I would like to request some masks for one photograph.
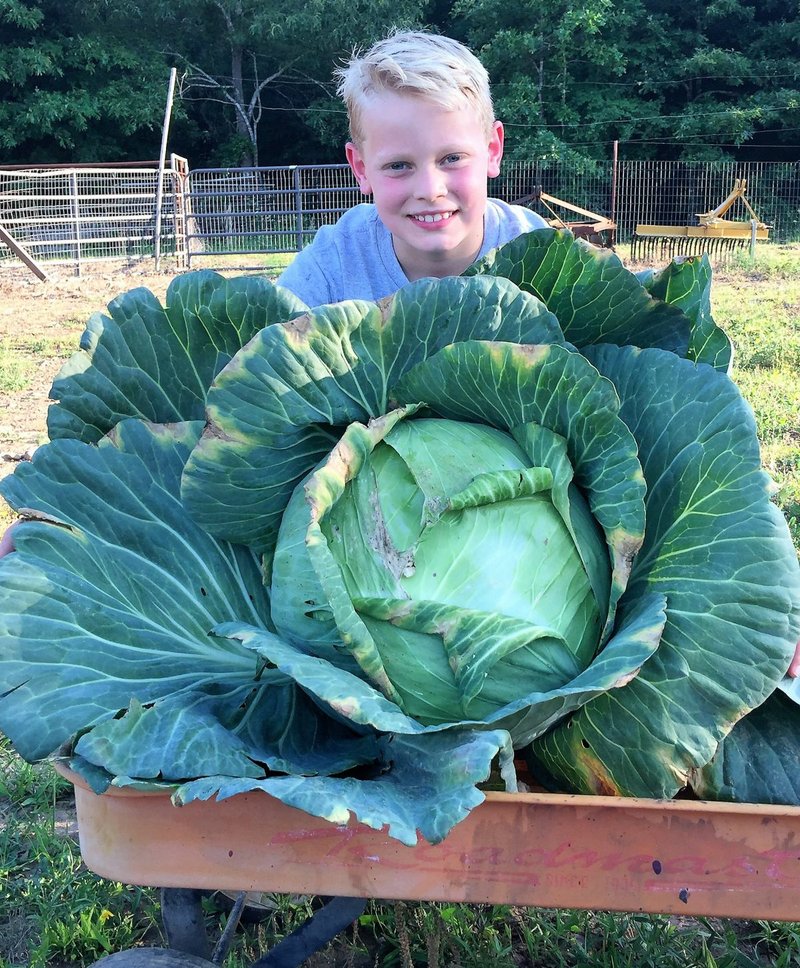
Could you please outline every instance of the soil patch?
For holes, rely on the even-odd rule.
[[[179,271],[167,262],[159,273],[154,271],[154,264],[149,260],[140,264],[100,263],[90,265],[77,277],[69,267],[48,268],[48,280],[42,282],[20,263],[0,263],[0,365],[8,370],[17,365],[21,367],[20,388],[6,389],[0,383],[0,477],[11,472],[19,461],[29,459],[35,447],[47,440],[46,423],[50,387],[61,366],[78,347],[80,338],[91,314],[105,311],[109,302],[119,295],[137,287],[148,288],[162,303],[169,283]],[[241,274],[243,269],[217,269],[225,276]],[[272,278],[278,273],[263,265],[263,270]]]

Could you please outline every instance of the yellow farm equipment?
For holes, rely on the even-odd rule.
[[[544,219],[553,227],[569,229],[576,237],[583,238],[600,247],[613,248],[615,243],[616,223],[606,217],[546,193],[537,187],[533,192],[521,198],[514,200],[513,204],[528,205],[539,203],[551,214]],[[582,221],[566,221],[553,209],[553,205],[584,217]]]
[[[631,243],[631,259],[636,260],[667,260],[677,256],[688,256],[706,253],[713,257],[722,257],[748,245],[754,250],[756,242],[768,239],[769,227],[760,220],[745,196],[747,184],[746,179],[736,179],[733,188],[727,197],[715,209],[696,215],[697,223],[693,225],[675,225],[637,224]],[[747,221],[736,221],[722,218],[737,201],[741,201],[751,218]]]

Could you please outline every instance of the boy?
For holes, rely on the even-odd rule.
[[[320,227],[311,245],[299,253],[277,281],[312,307],[346,299],[380,299],[418,278],[457,275],[492,249],[528,231],[547,226],[544,220],[530,210],[487,198],[487,178],[498,176],[503,150],[503,126],[494,116],[487,72],[471,52],[453,39],[418,31],[394,33],[336,72],[349,117],[351,141],[346,144],[346,156],[363,195],[372,195],[372,204],[361,204],[346,212],[334,226]]]

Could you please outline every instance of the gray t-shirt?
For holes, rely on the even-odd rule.
[[[301,251],[279,277],[278,284],[290,290],[310,307],[351,299],[377,300],[395,292],[409,282],[395,254],[391,235],[378,216],[375,206],[371,204],[359,204],[345,212],[334,225],[320,227],[312,243]],[[495,248],[527,232],[548,226],[539,215],[524,207],[511,205],[496,199],[488,199],[484,223],[484,239],[478,258],[482,257]]]

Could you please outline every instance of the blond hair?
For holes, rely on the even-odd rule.
[[[460,43],[450,38],[422,31],[398,31],[373,45],[366,53],[355,52],[348,63],[334,72],[338,85],[338,94],[344,100],[348,113],[351,139],[358,145],[362,139],[361,110],[368,97],[386,91],[410,94],[427,99],[449,110],[455,110],[466,104],[476,110],[489,136],[495,119],[487,71],[473,53]]]

